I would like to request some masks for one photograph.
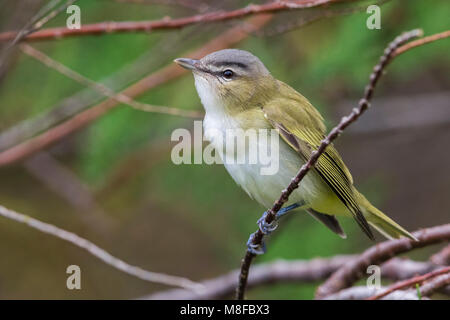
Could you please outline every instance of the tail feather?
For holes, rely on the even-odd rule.
[[[383,235],[389,239],[395,238],[406,237],[413,240],[418,241],[418,239],[375,207],[361,194],[359,194],[359,204],[362,210],[365,217],[368,221],[371,226],[372,226]]]

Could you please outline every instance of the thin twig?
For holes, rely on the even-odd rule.
[[[276,219],[276,214],[288,200],[291,193],[298,188],[300,182],[306,175],[310,169],[314,167],[320,156],[331,143],[339,136],[342,131],[359,118],[361,114],[369,108],[370,101],[373,95],[374,89],[380,78],[386,66],[391,62],[393,53],[397,48],[411,39],[422,35],[422,30],[413,30],[399,36],[389,44],[379,62],[375,67],[370,77],[370,81],[365,90],[364,96],[360,101],[358,107],[353,109],[349,116],[343,117],[338,125],[334,127],[322,142],[317,150],[313,151],[309,159],[301,168],[296,176],[292,180],[288,187],[282,191],[280,198],[274,203],[273,207],[268,210],[265,220],[268,225]],[[239,284],[236,291],[236,298],[243,300],[250,266],[255,255],[251,252],[248,249],[241,265],[241,273],[239,279]],[[256,246],[261,245],[265,234],[259,229],[254,234],[252,243]]]
[[[131,265],[118,258],[113,256],[104,250],[88,240],[84,239],[73,233],[47,223],[42,222],[26,215],[10,210],[0,205],[0,215],[4,217],[27,225],[44,233],[49,234],[71,243],[87,251],[91,254],[107,264],[130,275],[149,282],[179,287],[196,291],[202,290],[203,286],[196,282],[190,280],[186,278],[148,271],[136,266]]]
[[[175,19],[167,17],[160,20],[148,21],[104,22],[93,24],[85,24],[79,29],[69,29],[65,27],[50,28],[28,35],[25,40],[59,39],[63,37],[86,35],[95,35],[116,32],[148,32],[156,30],[171,29],[177,29],[196,24],[204,23],[219,22],[246,17],[252,15],[269,14],[283,11],[299,9],[305,9],[320,6],[328,5],[333,3],[349,1],[350,0],[297,0],[293,1],[275,1],[268,3],[259,5],[251,4],[243,8],[230,11],[218,11]],[[17,33],[12,31],[0,33],[0,42],[14,38]]]
[[[53,9],[61,0],[57,0],[49,3],[40,10],[36,16],[32,18],[30,22],[25,25],[19,32],[16,32],[14,36],[7,40],[12,40],[4,50],[0,59],[0,67],[4,62],[5,58],[13,48],[16,44],[23,40],[27,37],[41,29],[43,26],[72,4],[78,0],[67,0],[65,4],[62,5],[55,9]],[[49,13],[48,10],[52,10]]]
[[[369,265],[378,265],[386,261],[396,255],[436,243],[445,242],[450,240],[450,224],[438,226],[414,232],[413,235],[420,241],[415,241],[405,238],[387,241],[380,243],[375,246],[368,249],[357,258],[336,271],[328,280],[317,289],[316,294],[316,299],[322,299],[343,289],[349,287],[362,277]]]
[[[17,162],[47,147],[80,129],[105,114],[119,105],[117,101],[113,99],[108,99],[74,116],[68,120],[26,141],[0,152],[0,167]],[[201,57],[211,52],[232,46],[246,38],[251,32],[260,28],[270,21],[272,17],[271,15],[260,15],[250,19],[243,27],[242,25],[231,28],[209,42],[199,49],[187,55],[189,57]],[[178,77],[186,73],[187,71],[174,65],[169,65],[156,72],[151,74],[120,92],[129,97],[135,97],[151,89]]]
[[[395,57],[415,47],[421,46],[435,41],[450,37],[450,30],[448,30],[443,32],[435,34],[413,41],[410,42],[396,49],[393,55],[393,57]]]
[[[450,267],[445,267],[420,276],[413,277],[409,279],[399,282],[391,286],[385,290],[370,297],[366,300],[376,300],[381,298],[397,290],[403,289],[407,288],[416,284],[420,284],[427,280],[435,277],[440,275],[450,273]]]
[[[59,62],[51,58],[42,52],[34,48],[27,44],[22,44],[20,47],[23,52],[39,61],[49,67],[68,77],[73,80],[94,90],[101,94],[114,100],[117,102],[126,104],[135,109],[144,111],[171,115],[197,119],[203,116],[202,112],[186,110],[164,106],[151,105],[137,101],[122,93],[117,93],[103,84],[94,81],[82,75]]]

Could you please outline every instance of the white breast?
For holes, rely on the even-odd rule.
[[[298,155],[290,146],[280,139],[279,144],[279,172],[273,175],[261,175],[261,169],[262,165],[260,163],[252,164],[247,163],[243,164],[229,163],[223,161],[227,170],[234,180],[238,184],[253,198],[265,207],[271,206],[280,195],[282,190],[285,189],[301,167],[303,163]],[[214,94],[207,81],[199,76],[195,76],[195,83],[197,90],[205,109],[206,113],[203,124],[205,137],[216,149],[225,144],[226,131],[230,129],[236,129],[240,127],[238,123],[226,113],[221,101]],[[310,176],[311,175],[307,175],[297,191],[290,197],[289,204],[310,199],[316,195],[318,191]],[[270,144],[262,144],[268,140],[258,139],[258,150],[270,150]],[[252,156],[248,153],[255,148],[250,149],[246,148],[246,160]]]

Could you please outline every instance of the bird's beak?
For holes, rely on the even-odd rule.
[[[193,70],[197,70],[200,62],[201,61],[193,59],[185,58],[178,58],[173,61],[182,67],[186,69]]]

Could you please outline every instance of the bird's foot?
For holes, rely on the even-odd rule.
[[[303,203],[297,203],[284,208],[278,211],[273,221],[269,223],[265,220],[268,214],[267,211],[263,213],[262,217],[257,221],[258,226],[260,230],[264,235],[268,235],[274,231],[278,226],[277,220],[285,214],[290,211],[305,204]],[[253,241],[256,233],[252,233],[247,243],[248,251],[255,255],[260,255],[265,253],[266,249],[264,241],[261,241],[261,244],[254,244]]]
[[[255,255],[261,255],[265,253],[266,251],[266,247],[264,241],[260,241],[262,242],[259,244],[254,244],[253,241],[255,234],[256,233],[252,233],[249,238],[247,242],[247,245],[248,251]]]
[[[267,211],[265,212],[264,212],[262,216],[257,222],[259,228],[264,235],[268,235],[275,230],[278,226],[277,220],[278,216],[277,214],[276,218],[271,223],[267,223],[266,221],[267,213],[268,215]]]

